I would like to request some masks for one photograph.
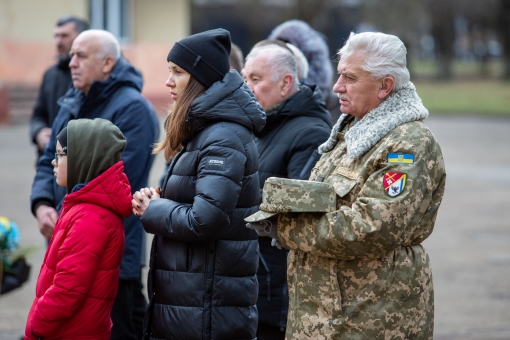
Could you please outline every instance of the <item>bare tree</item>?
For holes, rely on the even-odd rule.
[[[455,39],[454,22],[454,1],[434,0],[426,0],[426,3],[431,24],[431,34],[435,39],[437,46],[437,54],[438,70],[437,77],[444,80],[451,79],[453,75],[452,70],[452,63],[454,55],[454,51],[453,51]]]
[[[408,58],[413,51],[420,50],[420,40],[423,34],[430,34],[434,37],[437,65],[437,79],[449,79],[453,77],[452,63],[455,56],[454,50],[456,38],[455,17],[463,17],[467,23],[470,37],[476,34],[481,42],[490,36],[498,35],[499,40],[503,43],[505,79],[510,79],[510,0],[359,0],[355,1],[335,0],[193,0],[193,24],[196,30],[221,26],[230,30],[245,51],[258,41],[267,37],[273,28],[289,19],[299,19],[305,21],[328,38],[333,50],[340,47],[341,39],[360,22],[371,23],[378,30],[399,36],[408,48]],[[489,59],[487,53],[480,58],[482,74],[488,74],[485,64]],[[407,65],[411,70],[410,57]]]
[[[489,51],[487,47],[490,34],[497,31],[498,19],[498,13],[500,0],[486,0],[482,1],[470,0],[466,0],[462,1],[456,0],[455,7],[455,11],[456,15],[462,16],[468,24],[469,28],[469,34],[471,42],[471,49],[480,64],[480,75],[483,77],[489,77],[489,69],[488,64],[490,57]]]
[[[415,0],[411,1],[405,0],[365,0],[363,3],[363,20],[372,24],[380,30],[386,33],[398,36],[404,43],[408,51],[408,58],[407,62],[409,70],[412,68],[410,51],[414,46],[418,45],[421,35],[427,32],[423,32],[423,22],[428,20],[423,0]]]

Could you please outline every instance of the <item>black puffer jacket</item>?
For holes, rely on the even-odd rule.
[[[203,94],[193,101],[188,121],[194,132],[194,137],[185,144],[183,150],[175,156],[169,168],[163,191],[164,198],[152,201],[142,217],[142,222],[146,231],[156,235],[152,247],[148,286],[150,302],[146,316],[145,339],[252,339],[256,338],[257,318],[256,302],[258,291],[256,276],[259,252],[256,232],[245,227],[244,218],[257,211],[260,202],[257,147],[254,140],[253,131],[260,131],[265,123],[265,114],[237,72],[233,71],[226,74],[223,80],[215,83]]]
[[[259,171],[261,188],[267,178],[272,176],[297,179],[308,179],[311,169],[306,173],[302,173],[304,167],[310,158],[313,152],[317,150],[318,146],[328,139],[331,129],[331,119],[323,101],[320,89],[315,85],[300,85],[300,90],[283,102],[274,110],[267,113],[267,123],[263,130],[256,134],[259,153]]]
[[[259,164],[260,184],[261,188],[268,177],[278,177],[298,179],[307,179],[318,158],[317,147],[328,139],[331,129],[331,117],[324,104],[321,92],[317,86],[301,85],[299,91],[282,103],[273,111],[268,113],[266,126],[257,136],[257,144],[259,151]],[[257,304],[259,315],[259,323],[265,325],[285,327],[286,323],[288,307],[288,297],[286,276],[287,268],[286,264],[287,252],[271,246],[271,239],[262,236],[259,240],[261,261],[258,276],[260,287],[259,298]]]

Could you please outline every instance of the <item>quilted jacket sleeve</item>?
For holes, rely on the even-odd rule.
[[[247,160],[242,142],[233,131],[226,128],[215,129],[213,133],[208,133],[211,137],[206,139],[199,151],[198,164],[195,186],[195,196],[192,204],[184,204],[167,199],[160,199],[152,201],[142,217],[142,222],[147,232],[184,242],[193,242],[208,243],[217,238],[230,224],[230,216],[238,202],[245,166]]]
[[[55,185],[55,178],[53,172],[53,167],[51,163],[54,158],[56,150],[56,137],[58,129],[55,125],[61,122],[55,122],[52,129],[52,133],[49,141],[42,155],[39,159],[37,164],[35,177],[32,185],[31,198],[31,210],[35,217],[37,205],[39,201],[47,201],[54,208],[61,202],[57,202],[58,197],[55,197],[54,189]],[[65,187],[62,190],[65,195]]]

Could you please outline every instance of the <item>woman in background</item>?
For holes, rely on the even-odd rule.
[[[258,153],[252,132],[261,130],[265,123],[265,114],[237,71],[229,72],[230,33],[222,28],[193,35],[174,44],[167,57],[170,74],[166,84],[174,101],[171,112],[167,118],[165,140],[156,146],[154,152],[164,151],[167,161],[172,158],[162,191],[143,188],[133,194],[133,212],[140,216],[145,230],[155,235],[152,245],[148,286],[150,303],[146,315],[144,339],[251,339],[256,338],[257,318],[256,304],[258,289],[256,275],[258,263],[258,250],[257,233],[245,227],[244,218],[257,211],[260,200],[258,177]]]

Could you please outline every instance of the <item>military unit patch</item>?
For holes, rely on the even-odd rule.
[[[400,194],[404,189],[406,182],[406,174],[397,172],[385,172],[383,180],[383,185],[385,190],[389,196],[394,197]]]
[[[412,154],[407,154],[389,153],[387,157],[387,161],[388,163],[399,164],[413,164],[414,162],[414,155]]]

